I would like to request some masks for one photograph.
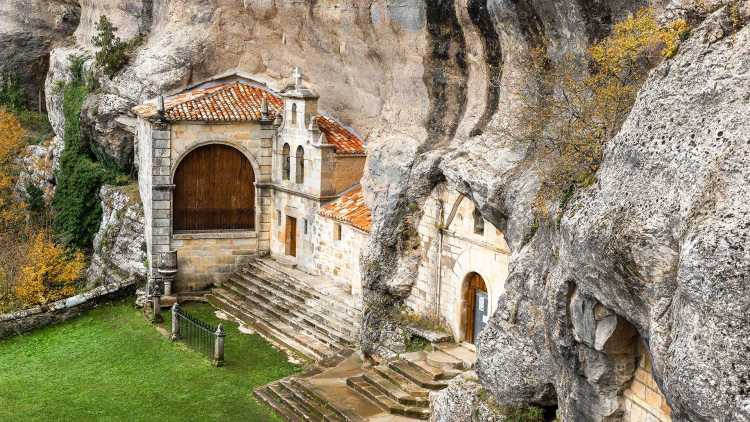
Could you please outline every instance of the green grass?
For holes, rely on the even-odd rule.
[[[26,335],[0,341],[0,421],[202,421],[206,420],[281,421],[270,410],[252,397],[252,389],[300,370],[288,362],[284,353],[273,348],[259,336],[240,334],[236,324],[223,322],[227,333],[225,350],[226,362],[224,367],[214,368],[204,356],[190,350],[181,343],[171,343],[144,320],[139,310],[132,308],[132,299],[100,307],[66,323],[34,331]],[[213,324],[219,323],[208,304],[187,305],[188,311]]]

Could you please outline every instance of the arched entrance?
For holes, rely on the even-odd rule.
[[[465,331],[465,341],[475,343],[479,334],[486,324],[489,317],[489,297],[487,288],[483,278],[477,272],[472,272],[466,276],[466,286],[464,299],[465,307],[464,323]]]
[[[175,232],[184,231],[253,230],[255,223],[255,201],[254,174],[251,163],[240,151],[229,146],[217,144],[212,144],[197,148],[189,153],[180,163],[175,173],[174,182],[175,186],[173,212],[173,226]]]

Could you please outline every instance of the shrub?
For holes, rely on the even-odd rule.
[[[546,54],[546,48],[538,48],[532,51],[526,65],[532,74],[534,81],[519,93],[523,104],[523,122],[518,139],[531,144],[538,155],[537,162],[544,167],[539,168],[542,184],[536,207],[538,212],[546,214],[546,205],[550,199],[558,198],[574,186],[585,187],[595,182],[595,174],[601,162],[605,143],[618,132],[633,104],[638,91],[645,80],[649,70],[662,60],[676,54],[680,40],[688,30],[687,23],[682,19],[665,26],[659,26],[652,9],[644,8],[632,16],[614,25],[611,35],[592,46],[584,57],[568,56],[558,61],[551,61]]]
[[[60,242],[74,249],[90,250],[93,238],[98,230],[102,213],[99,197],[99,190],[103,184],[118,182],[118,175],[115,170],[109,169],[91,158],[90,151],[81,144],[80,133],[80,110],[88,92],[85,85],[79,81],[73,81],[65,87],[63,104],[65,119],[64,143],[65,147],[60,159],[60,169],[57,175],[57,187],[53,201],[54,218],[53,223],[55,235]]]
[[[0,74],[0,105],[12,111],[16,111],[24,109],[26,104],[26,98],[18,77],[16,75],[8,74]]]
[[[104,71],[105,74],[110,78],[119,72],[128,61],[130,56],[137,47],[141,45],[143,41],[143,37],[139,36],[127,41],[122,41],[115,33],[117,30],[106,16],[102,15],[96,26],[97,34],[92,38],[93,43],[98,49],[95,56],[96,66]]]
[[[26,253],[26,263],[21,270],[21,275],[15,289],[16,296],[27,306],[44,304],[68,297],[75,293],[77,282],[81,277],[85,264],[84,255],[80,252],[71,253],[53,242],[49,233],[43,231],[34,236]]]
[[[0,232],[4,233],[18,230],[22,225],[24,217],[23,206],[16,204],[13,198],[13,188],[15,184],[14,175],[16,171],[14,163],[14,159],[24,145],[23,141],[25,132],[20,123],[13,114],[0,109]]]

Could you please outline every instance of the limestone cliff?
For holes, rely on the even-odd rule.
[[[719,9],[690,34],[677,55],[654,70],[621,131],[609,144],[595,184],[577,194],[563,209],[560,224],[533,224],[532,204],[540,183],[525,147],[513,144],[507,134],[519,113],[512,86],[525,78],[525,70],[516,64],[529,48],[545,45],[551,57],[580,52],[609,31],[612,22],[644,5],[653,5],[664,18],[689,13],[700,2],[627,0],[400,0],[295,2],[282,0],[84,0],[60,1],[80,16],[80,24],[66,46],[52,50],[46,87],[51,120],[59,137],[63,127],[60,98],[54,94],[55,81],[66,78],[67,56],[92,52],[91,39],[98,16],[108,14],[124,40],[142,34],[146,40],[126,67],[112,79],[102,78],[102,88],[87,102],[83,117],[87,136],[113,158],[124,161],[132,143],[126,111],[142,99],[236,68],[279,88],[293,66],[301,66],[313,88],[322,93],[320,107],[358,129],[368,140],[369,159],[365,184],[373,214],[372,243],[363,258],[367,296],[362,341],[364,351],[374,351],[388,339],[389,325],[382,323],[390,308],[409,294],[414,253],[410,246],[410,222],[418,218],[421,203],[438,183],[447,182],[478,204],[483,216],[503,231],[513,254],[506,291],[479,344],[478,381],[499,405],[557,405],[565,421],[605,421],[621,419],[620,398],[633,358],[632,344],[642,340],[654,364],[654,376],[672,408],[674,420],[750,420],[748,288],[748,156],[750,93],[750,28],[733,29],[726,9]],[[436,418],[447,421],[462,420],[464,398],[476,393],[477,388],[458,385],[437,401]],[[0,5],[0,23],[17,22],[17,14]],[[23,30],[3,25],[11,40],[20,39]],[[32,0],[15,0],[10,5],[36,5]],[[719,1],[702,1],[714,10]]]

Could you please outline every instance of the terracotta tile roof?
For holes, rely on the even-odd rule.
[[[339,123],[332,119],[324,116],[316,116],[316,122],[322,133],[325,135],[327,143],[334,145],[338,154],[366,154],[363,142],[354,134]]]
[[[270,118],[274,118],[277,113],[283,108],[283,101],[269,91],[260,87],[240,82],[233,82],[205,88],[197,88],[165,99],[165,106],[166,116],[169,121],[195,121],[218,122],[253,121],[260,120],[262,99],[265,97],[268,101]],[[144,117],[151,117],[157,114],[156,102],[152,100],[133,109],[137,113]]]
[[[322,207],[319,213],[323,216],[342,222],[350,224],[356,228],[368,232],[370,231],[372,219],[370,210],[365,203],[362,189],[359,185],[358,187],[347,193],[335,201]]]

